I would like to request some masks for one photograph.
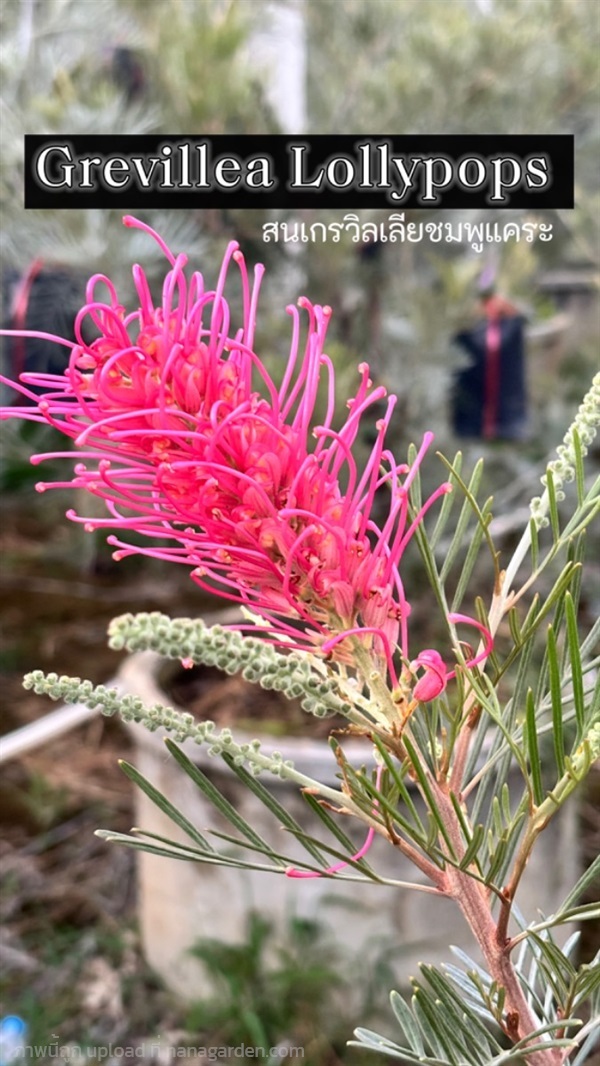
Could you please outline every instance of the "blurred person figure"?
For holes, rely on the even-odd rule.
[[[522,440],[526,438],[528,426],[528,410],[525,371],[525,318],[519,309],[496,291],[495,271],[488,267],[479,278],[477,320],[472,327],[456,335],[455,342],[469,355],[469,362],[455,373],[451,401],[453,430],[459,437],[492,440]]]

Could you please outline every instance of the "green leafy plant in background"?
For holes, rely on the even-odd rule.
[[[337,947],[328,941],[326,927],[308,919],[293,917],[286,924],[282,938],[276,938],[268,921],[260,913],[252,912],[248,916],[246,938],[242,943],[225,944],[218,940],[202,939],[191,952],[205,965],[214,989],[213,995],[191,1006],[186,1017],[186,1029],[191,1033],[210,1033],[213,1042],[218,1039],[225,1046],[247,1045],[267,1049],[280,1046],[282,1055],[289,1044],[302,1047],[309,1062],[330,1054],[333,1048],[338,1056],[343,1053],[349,1019],[346,1000],[352,972],[351,967],[344,978],[341,974],[343,960]],[[365,1010],[369,1009],[369,988],[365,988]]]
[[[76,444],[72,487],[108,502],[107,517],[70,515],[91,530],[108,528],[118,558],[140,553],[188,566],[195,583],[242,604],[240,624],[212,628],[197,620],[126,614],[110,627],[113,648],[151,649],[185,664],[209,664],[300,700],[308,714],[345,716],[349,732],[369,739],[378,765],[373,773],[348,761],[338,735],[330,740],[340,782],[334,787],[301,772],[282,754],[266,754],[258,741],[238,743],[230,729],[75,678],[31,673],[25,686],[58,700],[77,701],[172,734],[165,742],[170,756],[230,825],[228,831],[205,834],[131,765],[122,764],[126,774],[185,836],[185,844],[141,830],[102,833],[108,840],[185,861],[272,872],[295,879],[322,877],[395,886],[399,892],[417,890],[453,900],[471,929],[483,964],[460,954],[454,967],[422,966],[410,1000],[394,992],[391,1003],[401,1031],[397,1042],[358,1028],[357,1043],[403,1061],[441,1066],[494,1066],[525,1061],[533,1066],[582,1066],[598,1038],[600,966],[576,962],[576,936],[560,947],[554,935],[564,924],[598,918],[599,905],[580,901],[600,869],[597,860],[550,915],[532,920],[518,912],[519,883],[539,835],[575,791],[600,753],[599,624],[581,634],[578,617],[586,537],[600,509],[600,481],[591,477],[585,461],[600,421],[600,377],[595,378],[543,479],[543,494],[531,502],[530,521],[510,559],[502,560],[491,535],[492,500],[480,498],[481,463],[467,473],[460,455],[444,463],[446,480],[431,494],[422,492],[421,475],[432,434],[399,463],[385,443],[396,400],[371,382],[364,364],[343,425],[334,429],[334,373],[324,348],[331,309],[300,300],[292,315],[292,345],[281,385],[273,383],[253,345],[261,267],[250,281],[239,247],[229,245],[215,289],[206,291],[149,226],[128,218],[126,224],[153,235],[169,261],[162,306],[154,307],[143,273],[135,269],[139,308],[124,317],[109,281],[107,302],[92,301],[86,309],[100,335],[90,343],[79,337],[64,376],[29,375],[16,387],[30,402],[3,415],[51,423]],[[266,841],[191,758],[183,743],[207,744],[306,853],[301,861]],[[439,620],[439,647],[414,649],[409,606],[401,574],[403,556],[411,544],[418,549]],[[382,837],[426,878],[420,885],[380,875],[367,856],[375,834]],[[265,775],[295,783],[315,817],[315,832],[304,830],[264,782]],[[357,468],[353,447],[368,411],[380,408],[368,459]],[[239,271],[244,306],[237,324],[224,295],[229,269]],[[344,829],[349,817],[364,824],[367,837],[358,851]],[[475,567],[487,570],[488,596],[474,594]],[[520,795],[508,793],[509,768],[521,773]],[[329,397],[322,422],[312,417],[321,390]],[[474,632],[479,645],[472,649],[464,638]]]

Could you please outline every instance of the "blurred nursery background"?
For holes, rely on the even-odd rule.
[[[238,240],[250,264],[266,263],[257,346],[275,378],[289,344],[286,305],[302,294],[333,309],[327,350],[336,367],[340,407],[355,386],[359,362],[400,398],[390,433],[397,456],[431,429],[442,454],[463,453],[466,470],[484,456],[484,496],[494,494],[494,536],[507,555],[525,526],[545,461],[561,438],[597,366],[599,336],[599,17],[588,0],[156,0],[2,0],[0,12],[2,86],[0,175],[2,327],[39,329],[70,337],[89,274],[100,270],[112,278],[125,306],[133,298],[130,264],[140,261],[159,289],[166,264],[146,235],[123,228],[118,211],[25,212],[22,206],[22,137],[26,133],[253,134],[573,133],[576,151],[576,209],[569,211],[406,211],[404,237],[393,243],[376,237],[389,212],[274,212],[230,209],[139,213],[211,280],[229,240]],[[340,900],[329,882],[326,897],[289,895],[275,921],[267,887],[250,899],[243,884],[222,899],[222,926],[190,917],[189,943],[176,945],[162,906],[193,891],[181,869],[166,860],[136,873],[133,852],[107,845],[92,834],[98,826],[127,830],[135,823],[132,789],[116,763],[121,755],[136,761],[131,735],[119,723],[94,717],[53,737],[27,739],[11,748],[12,734],[56,708],[21,689],[22,673],[37,667],[105,682],[116,675],[120,657],[105,646],[109,619],[130,609],[198,616],[223,608],[198,590],[182,569],[139,557],[117,564],[103,538],[63,519],[73,499],[59,490],[39,496],[29,455],[53,448],[54,431],[28,422],[2,423],[1,483],[2,779],[0,786],[2,959],[0,1017],[17,1016],[27,1026],[28,1042],[47,1045],[146,1047],[144,1062],[170,1061],[165,1047],[241,1045],[280,1048],[280,1059],[301,1047],[307,1065],[364,1064],[374,1058],[344,1045],[356,1021],[385,1020],[394,967],[387,944],[373,936],[368,958],[354,954],[348,930],[359,920],[361,898]],[[197,714],[248,724],[255,714],[275,732],[311,730],[314,722],[249,695],[240,682],[205,670],[187,693]],[[65,352],[45,341],[2,340],[1,373],[13,378],[25,369],[60,371]],[[600,780],[591,774],[571,834],[569,862],[583,864],[598,852]],[[404,577],[422,647],[436,642],[418,559],[407,555]],[[486,373],[486,324],[500,308],[502,354],[492,388]],[[429,958],[437,951],[434,914],[428,914],[411,949]],[[300,240],[302,225],[343,223],[340,240]],[[600,608],[599,562],[580,604],[588,622]],[[466,226],[509,225],[506,239],[479,242]],[[432,451],[422,475],[437,485],[445,469]],[[279,222],[279,239],[264,240],[264,225]],[[595,936],[588,929],[581,950],[592,957]],[[449,239],[449,224],[465,227],[461,239]],[[3,387],[2,404],[14,402],[12,391]],[[488,592],[489,574],[481,573],[481,594]]]

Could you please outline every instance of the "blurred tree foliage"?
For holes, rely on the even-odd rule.
[[[35,256],[88,273],[91,267],[109,272],[121,287],[127,284],[131,260],[140,260],[160,277],[163,258],[143,234],[123,231],[119,211],[25,212],[22,208],[22,132],[215,134],[277,132],[277,124],[266,89],[269,73],[261,64],[255,35],[269,30],[279,9],[291,6],[304,16],[307,71],[307,133],[575,133],[577,149],[577,210],[546,213],[555,230],[549,245],[502,244],[478,257],[467,245],[389,245],[367,250],[345,238],[339,243],[292,245],[262,242],[264,220],[290,214],[241,210],[143,213],[173,247],[187,250],[211,277],[228,239],[239,238],[250,261],[264,260],[271,269],[262,306],[280,308],[304,290],[311,299],[334,306],[331,351],[348,379],[363,357],[401,394],[399,427],[404,442],[428,424],[443,428],[448,383],[453,364],[449,341],[456,327],[472,315],[477,274],[491,262],[507,295],[535,305],[535,278],[555,262],[598,263],[598,70],[599,21],[589,0],[333,0],[23,0],[5,0],[0,7],[0,68],[3,84],[0,190],[4,213],[3,261],[10,270],[23,271]],[[259,339],[269,355],[287,343],[287,317],[280,312],[276,319],[264,314]],[[297,213],[304,222],[341,220],[341,212]],[[389,212],[359,212],[360,220],[384,220]],[[470,220],[498,219],[498,212],[470,213]],[[459,217],[428,210],[427,221]],[[502,211],[502,221],[524,218],[523,212]]]
[[[407,437],[425,424],[441,427],[443,447],[445,402],[454,359],[449,342],[453,332],[473,315],[477,276],[485,265],[495,267],[502,290],[525,306],[534,317],[542,304],[535,286],[541,270],[570,263],[598,268],[600,199],[597,177],[600,134],[600,70],[597,59],[600,45],[600,18],[587,0],[357,0],[305,0],[308,32],[308,107],[311,131],[372,134],[479,133],[518,134],[573,133],[576,140],[576,210],[546,212],[535,220],[553,223],[555,237],[549,245],[503,243],[477,255],[466,245],[389,245],[381,251],[382,263],[365,262],[350,246],[331,246],[317,257],[311,244],[305,258],[322,259],[309,269],[317,271],[323,294],[336,307],[349,305],[353,325],[347,330],[356,345],[379,352],[378,367],[402,395]],[[407,220],[526,221],[525,212],[407,212]],[[590,349],[581,361],[585,376],[595,357]],[[341,302],[335,288],[345,274],[347,282]],[[386,211],[374,216],[359,211],[360,220],[385,218]],[[323,261],[336,256],[345,263],[336,267]]]
[[[252,34],[261,26],[265,11],[264,2],[241,3],[237,0],[205,0],[201,3],[177,0],[149,3],[145,0],[122,0],[121,7],[137,20],[143,40],[149,99],[154,101],[161,118],[160,128],[164,131],[206,135],[278,133],[277,123],[266,101],[264,89],[264,71],[255,63],[250,45]]]
[[[235,0],[205,0],[201,5],[180,0],[156,0],[152,3],[128,0],[4,0],[0,8],[0,75],[3,86],[1,108],[0,199],[4,220],[1,249],[4,265],[24,270],[35,256],[88,271],[90,264],[120,279],[133,258],[162,258],[143,235],[125,233],[120,221],[123,211],[23,211],[23,134],[140,134],[158,132],[207,134],[275,131],[275,123],[263,94],[261,77],[247,45],[261,4],[241,4]],[[200,218],[184,211],[145,212],[169,243],[196,252],[199,230],[222,232],[213,217],[205,227]]]
[[[599,22],[586,0],[494,0],[484,3],[471,0],[399,0],[308,0],[307,11],[313,45],[309,54],[309,107],[313,115],[322,115],[327,128],[342,132],[449,133],[574,133],[585,149],[593,133],[597,138],[597,113]]]

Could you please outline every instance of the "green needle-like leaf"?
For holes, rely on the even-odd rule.
[[[589,920],[594,921],[600,919],[600,902],[594,902],[574,907],[562,908],[543,922],[536,923],[526,928],[513,938],[511,946],[513,947],[530,936],[566,923]],[[592,872],[594,876],[590,879],[586,877],[587,884],[592,883],[600,872],[600,856],[594,863]]]
[[[507,617],[511,633],[512,641],[515,646],[520,646],[522,642],[522,631],[519,622],[517,607],[512,607],[509,611]]]
[[[416,985],[413,997],[413,1009],[426,1039],[435,1055],[453,1066],[458,1066],[456,1043],[453,1039],[453,1035],[446,1022],[444,1013],[421,986]]]
[[[562,914],[570,909],[587,891],[600,877],[600,854],[592,862],[588,869],[583,873],[565,899],[556,914]]]
[[[560,535],[560,527],[558,509],[553,475],[552,470],[548,469],[546,477],[546,482],[549,501],[549,517],[555,544],[559,543]]]
[[[412,798],[411,791],[406,785],[405,781],[400,768],[390,754],[387,748],[376,734],[374,737],[374,743],[391,777],[393,782],[399,793],[399,797],[407,808],[413,819],[415,829],[423,838],[427,835],[419,814]]]
[[[283,873],[283,867],[271,866],[242,860],[217,852],[203,853],[191,848],[189,852],[172,844],[170,847],[160,847],[150,844],[136,836],[130,836],[106,830],[97,830],[95,835],[112,843],[117,843],[134,849],[163,857],[184,861],[191,861],[208,865],[227,866],[242,869],[261,870],[265,871]]]
[[[559,778],[565,773],[564,730],[562,707],[562,697],[560,671],[555,632],[551,625],[548,629],[547,642],[547,650],[553,726],[552,734],[553,738],[555,759]]]
[[[456,488],[459,483],[458,479],[461,473],[463,456],[460,451],[455,456],[452,464],[448,464],[450,471],[450,476],[448,480],[452,487],[452,491],[448,493],[444,496],[437,521],[429,541],[432,551],[434,551],[443,533],[456,502],[457,498]],[[443,458],[439,452],[438,457]]]
[[[127,777],[144,792],[156,806],[204,851],[209,852],[213,850],[209,842],[183,814],[180,810],[176,807],[164,796],[134,767],[124,760],[120,760],[119,765]]]
[[[571,684],[573,696],[573,702],[577,726],[576,744],[580,743],[583,738],[585,729],[585,703],[582,665],[579,644],[579,637],[574,603],[570,593],[565,594],[565,612],[571,676]]]
[[[433,966],[421,964],[421,972],[436,994],[454,1030],[460,1032],[464,1049],[468,1052],[472,1060],[479,1062],[484,1066],[488,1062],[493,1049],[491,1036],[477,1016],[468,1010],[464,1001],[449,980]]]
[[[538,570],[539,562],[539,535],[537,526],[535,521],[532,518],[529,523],[530,541],[530,548],[532,572],[536,572]]]
[[[444,563],[440,571],[440,582],[444,584],[461,548],[469,523],[474,513],[481,522],[481,513],[476,501],[476,494],[480,484],[483,471],[483,461],[479,460],[474,469],[468,487],[456,471],[451,471],[465,496],[465,500],[455,527],[454,535],[446,553]],[[485,529],[485,522],[482,523]]]
[[[394,825],[399,827],[406,836],[425,852],[429,852],[434,841],[437,837],[437,831],[434,826],[432,839],[427,837],[415,828],[388,799],[370,780],[363,775],[356,772],[349,764],[345,764],[345,771],[353,800],[364,809],[369,816],[382,820],[382,815],[387,815]],[[367,794],[369,802],[365,805],[365,793]]]
[[[583,455],[580,436],[575,426],[572,430],[572,437],[576,482],[578,507],[581,508],[585,498],[585,476]]]
[[[302,832],[302,828],[282,805],[277,801],[272,792],[267,789],[260,781],[241,766],[237,766],[234,759],[226,753],[222,755],[224,761],[247,789],[253,793],[259,800],[278,820],[283,827],[289,830]],[[322,864],[323,860],[317,846],[307,839],[305,846],[307,850],[317,862]]]
[[[423,768],[422,761],[419,754],[415,749],[407,735],[404,735],[404,745],[427,803],[428,810],[435,824],[437,830],[444,840],[452,857],[457,860],[456,854],[445,823],[434,796],[426,774]]]
[[[243,836],[260,847],[270,848],[267,843],[242,817],[218,789],[186,755],[177,745],[166,738],[165,743],[169,751],[184,771],[206,796],[215,807]]]
[[[544,794],[536,724],[536,711],[533,693],[529,689],[526,700],[526,717],[525,728],[530,774],[530,782],[532,790],[533,800],[536,806],[540,806],[544,799]]]
[[[481,513],[481,521],[475,529],[465,558],[450,609],[454,612],[459,610],[480,551],[482,541],[485,535],[491,519],[491,498],[485,503]]]
[[[303,796],[304,800],[326,827],[339,842],[342,846],[347,854],[351,854],[356,850],[354,844],[350,839],[341,829],[337,821],[333,819],[317,798],[304,791]]]
[[[449,1066],[447,1059],[434,1058],[427,1055],[418,1056],[413,1053],[410,1048],[401,1047],[390,1040],[368,1029],[362,1028],[356,1028],[355,1033],[357,1040],[348,1042],[350,1046],[358,1047],[383,1054],[388,1058],[400,1059],[403,1064],[411,1064],[411,1066]]]
[[[260,846],[249,841],[239,839],[238,837],[213,829],[210,834],[220,840],[233,845],[238,848],[249,850],[261,854],[266,855],[284,869],[291,865],[294,865],[297,861],[268,846]],[[320,873],[322,869],[322,865],[316,866],[310,865],[302,861],[297,864],[304,866],[303,868],[310,869]],[[320,859],[321,865],[324,860]]]
[[[461,869],[466,870],[474,862],[476,865],[480,875],[483,876],[483,872],[479,860],[479,853],[485,841],[485,831],[483,825],[479,824],[474,828],[472,837],[462,858],[460,864]]]

